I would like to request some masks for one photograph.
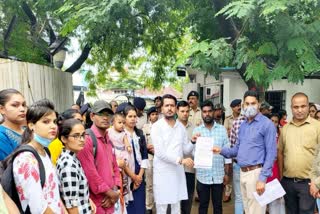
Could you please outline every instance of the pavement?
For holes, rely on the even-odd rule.
[[[223,203],[223,214],[234,214],[234,201],[232,200],[226,203]],[[193,214],[197,214],[198,212],[198,210],[199,202],[198,202],[194,200],[193,202],[192,209],[191,213]],[[209,214],[213,213],[213,209],[211,201],[210,202],[208,213]]]

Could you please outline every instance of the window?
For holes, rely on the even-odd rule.
[[[285,109],[286,99],[285,101],[286,95],[286,91],[269,91],[265,92],[265,99],[273,108],[272,112],[274,113],[278,113],[279,111],[280,110]]]
[[[206,95],[210,96],[211,94],[211,88],[207,88],[207,90]]]

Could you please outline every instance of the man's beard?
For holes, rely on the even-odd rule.
[[[164,115],[165,119],[170,120],[170,119],[174,119],[174,115]]]
[[[214,118],[212,117],[207,117],[203,118],[204,123],[208,124],[212,124],[214,122]]]

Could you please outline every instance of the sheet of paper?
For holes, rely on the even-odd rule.
[[[257,192],[255,192],[253,193],[255,198],[261,206],[264,206],[279,198],[283,197],[286,193],[280,183],[278,179],[274,179],[274,180],[266,184],[265,188],[265,192],[261,195],[258,195]]]
[[[207,137],[198,137],[196,142],[194,158],[194,168],[203,168],[207,169],[208,168],[212,168],[212,160],[213,154],[212,150],[213,144],[213,138]]]

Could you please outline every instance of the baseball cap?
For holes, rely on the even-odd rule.
[[[103,100],[99,100],[95,102],[92,108],[92,112],[94,113],[98,113],[104,110],[108,111],[108,113],[113,114],[113,112],[111,108],[110,104]]]

